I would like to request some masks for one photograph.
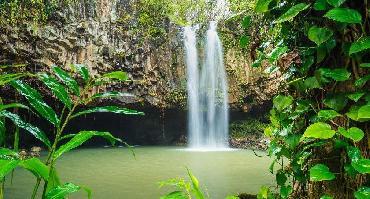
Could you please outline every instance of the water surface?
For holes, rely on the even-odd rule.
[[[261,185],[273,185],[273,176],[269,174],[268,167],[270,163],[270,159],[266,157],[260,158],[255,156],[252,151],[247,150],[227,151],[206,151],[200,152],[183,150],[176,147],[139,147],[134,149],[136,156],[136,160],[132,155],[127,148],[110,148],[88,149],[75,150],[65,154],[58,160],[57,165],[58,171],[63,182],[72,182],[79,185],[87,186],[93,190],[93,198],[98,199],[157,199],[163,194],[169,191],[168,189],[159,189],[158,182],[171,178],[178,177],[186,177],[186,166],[198,177],[201,184],[210,196],[211,199],[222,199],[228,194],[244,192],[251,193],[257,193]],[[16,169],[12,186],[10,186],[10,180],[7,180],[6,187],[5,198],[14,199],[21,199],[30,198],[35,178],[29,173],[21,169]],[[82,193],[72,194],[70,198],[75,199],[86,198],[86,194]],[[262,152],[259,153],[265,156]]]

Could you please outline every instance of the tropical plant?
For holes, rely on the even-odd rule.
[[[273,0],[257,0],[255,10],[263,15],[265,25],[269,31],[269,35],[261,35],[265,40],[257,50],[258,57],[253,64],[253,67],[268,66],[272,69],[266,71],[267,75],[278,75],[288,82],[280,90],[285,91],[273,99],[273,108],[270,112],[270,124],[265,130],[265,135],[271,138],[268,154],[274,158],[269,171],[276,174],[277,190],[280,198],[354,198],[369,198],[370,189],[366,183],[368,179],[370,164],[368,149],[370,112],[369,71],[370,28],[368,4],[367,0],[354,1],[338,0],[283,1]],[[267,187],[262,187],[258,198],[273,198],[273,192]],[[274,171],[274,164],[279,164],[278,171]]]
[[[160,182],[160,187],[167,186],[171,186],[176,188],[176,190],[167,194],[159,199],[193,199],[191,198],[198,199],[204,199],[209,198],[202,190],[198,180],[192,173],[188,168],[187,170],[188,176],[190,179],[190,181],[186,181],[186,180],[182,178],[178,178],[170,179],[166,181]],[[229,196],[225,198],[228,199],[238,199],[238,197],[236,196]]]
[[[115,71],[94,77],[90,75],[87,67],[80,64],[73,64],[71,67],[74,74],[68,72],[57,66],[52,67],[52,73],[38,73],[31,76],[40,80],[64,106],[61,112],[57,114],[52,107],[45,102],[39,92],[23,81],[18,79],[28,74],[5,74],[1,75],[0,82],[3,84],[8,83],[13,87],[27,100],[30,107],[17,103],[2,105],[0,107],[0,118],[7,118],[19,127],[30,133],[42,142],[48,150],[48,154],[45,163],[37,158],[23,158],[16,151],[5,148],[0,148],[0,179],[4,179],[7,174],[17,167],[21,167],[28,170],[34,174],[37,178],[33,193],[32,198],[36,197],[41,181],[45,181],[42,193],[42,198],[63,198],[69,194],[83,189],[87,191],[89,197],[92,195],[89,189],[70,183],[62,184],[55,167],[56,161],[65,153],[81,145],[92,137],[97,136],[103,137],[113,145],[117,142],[121,142],[125,144],[121,139],[113,137],[109,132],[104,132],[83,130],[77,133],[71,132],[65,132],[65,128],[71,120],[82,115],[98,112],[106,112],[129,115],[141,115],[144,113],[117,106],[105,106],[89,108],[85,109],[88,104],[94,100],[102,98],[107,98],[124,96],[128,94],[117,92],[110,92],[100,93],[90,96],[87,94],[94,86],[103,86],[115,81],[128,81],[128,75],[121,71]],[[41,129],[26,122],[18,115],[6,110],[14,107],[27,109],[31,110],[49,122],[54,126],[54,132],[53,139],[51,142],[47,135]],[[1,129],[3,129],[5,124],[1,119]],[[78,75],[78,80],[73,77]],[[6,131],[1,131],[2,135]],[[66,144],[61,145],[61,141]]]

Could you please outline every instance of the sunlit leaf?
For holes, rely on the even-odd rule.
[[[255,11],[258,12],[262,13],[268,11],[269,4],[274,0],[258,0],[256,4]]]
[[[321,199],[333,199],[333,197],[328,195],[324,195],[319,198]]]
[[[280,95],[276,96],[273,100],[274,107],[279,111],[281,111],[290,106],[293,102],[293,97],[289,96]]]
[[[362,17],[360,13],[356,10],[351,9],[347,8],[334,8],[326,13],[325,16],[326,17],[335,21],[346,23],[362,23]]]
[[[127,73],[126,73],[122,71],[116,71],[108,73],[107,73],[102,76],[104,78],[112,79],[120,81],[126,81],[128,80],[128,76]]]
[[[351,165],[353,166],[355,170],[362,174],[370,174],[370,159],[363,159],[365,158],[357,160],[356,161],[352,161]]]
[[[345,137],[351,139],[355,142],[358,142],[362,140],[364,136],[364,132],[360,129],[356,127],[351,127],[350,129],[346,130],[343,128],[341,126],[339,130],[338,128],[338,132],[342,134]]]
[[[320,110],[318,113],[318,117],[323,121],[331,120],[332,119],[336,117],[341,116],[339,113],[334,110]]]
[[[358,102],[359,99],[362,99],[360,98],[366,94],[363,92],[354,92],[356,93],[348,94],[347,96],[348,98],[356,102]]]
[[[323,164],[316,164],[315,166],[311,167],[309,171],[310,175],[310,181],[324,181],[331,180],[335,179],[335,175],[331,172],[327,166]]]
[[[49,168],[42,162],[39,159],[35,158],[30,158],[32,159],[27,159],[22,161],[19,165],[24,168],[28,170],[33,173],[36,177],[40,178],[40,177],[44,179],[44,180],[48,180],[49,176]]]
[[[78,116],[87,114],[91,113],[104,112],[115,113],[119,114],[132,115],[142,115],[145,113],[129,109],[115,106],[106,106],[102,107],[96,107],[86,110],[79,112],[71,116],[71,118],[77,117]]]
[[[368,81],[370,80],[370,74],[368,75],[367,75],[356,80],[355,82],[355,86],[358,88],[360,88],[364,86],[367,82]]]
[[[70,90],[76,95],[79,96],[80,94],[79,86],[77,82],[65,71],[62,69],[58,67],[54,66],[53,69],[53,70],[58,78],[66,85],[67,85]]]
[[[370,37],[362,37],[351,45],[349,53],[350,55],[356,53],[366,50],[370,48]]]
[[[330,128],[332,127],[328,124],[320,122],[318,122],[313,124],[312,124],[308,127],[304,133],[303,137],[313,138],[322,139],[328,139],[333,137],[335,133],[335,131]]]
[[[348,117],[353,120],[356,121],[362,122],[369,121],[370,119],[370,118],[366,119],[367,118],[360,118],[359,115],[359,109],[362,107],[356,106],[352,106],[349,111],[349,112],[346,113],[347,117]],[[364,114],[363,111],[362,114]]]
[[[193,193],[196,197],[198,199],[205,199],[204,195],[200,189],[199,182],[195,176],[193,175],[189,169],[187,169],[188,171],[188,176],[189,176],[192,183]]]
[[[54,95],[70,109],[72,108],[72,101],[69,95],[64,86],[59,83],[56,79],[49,75],[45,73],[40,73],[39,76],[42,82],[52,91]]]
[[[88,68],[85,65],[81,64],[71,64],[71,67],[78,71],[79,72],[81,76],[84,80],[86,83],[89,80],[90,76]]]
[[[370,119],[370,105],[365,105],[361,107],[360,107],[358,111],[358,118],[361,119]]]
[[[312,41],[316,43],[318,45],[320,45],[328,40],[332,37],[333,33],[334,32],[327,28],[320,28],[316,26],[313,26],[309,29],[308,34],[308,38]]]
[[[370,63],[364,63],[360,64],[360,67],[365,68],[370,68]]]
[[[345,81],[349,79],[351,75],[352,74],[345,69],[343,68],[332,69],[326,68],[321,68],[316,71],[321,75],[321,76],[326,78],[330,78],[337,81]]]
[[[311,5],[309,4],[304,3],[300,3],[298,4],[293,6],[285,13],[278,18],[274,23],[280,23],[292,20],[295,16],[297,16],[300,12],[305,10],[306,9]]]
[[[42,141],[46,146],[51,147],[51,144],[46,135],[46,134],[37,127],[25,122],[17,115],[7,111],[1,111],[0,114],[0,116],[3,116],[8,118],[19,127],[29,132],[33,135],[38,139]]]
[[[17,80],[12,82],[11,81],[11,85],[19,91],[22,95],[26,97],[26,98],[33,108],[37,110],[38,113],[43,117],[49,121],[56,126],[57,125],[59,124],[59,119],[58,117],[52,108],[43,101],[41,95],[34,89],[28,85],[19,80]]]
[[[81,187],[76,185],[72,183],[67,183],[61,186],[57,186],[52,189],[46,194],[45,198],[48,199],[63,199],[68,195],[72,193],[78,192],[81,188]],[[83,188],[87,193],[89,199],[91,198],[91,193],[90,189],[84,188]]]
[[[111,142],[112,145],[114,145],[116,141],[122,142],[121,140],[112,136],[109,132],[89,131],[82,131],[77,134],[70,140],[65,144],[60,147],[53,155],[54,159],[56,159],[62,155],[62,154],[67,152],[81,145],[88,140],[94,136],[99,136],[104,138]]]
[[[369,199],[370,197],[370,188],[365,186],[361,187],[354,193],[355,198],[358,199]]]
[[[20,161],[21,160],[6,160],[0,159],[0,179],[3,179],[6,175],[17,167]]]

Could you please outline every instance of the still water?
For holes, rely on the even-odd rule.
[[[57,168],[60,176],[63,182],[72,182],[78,185],[82,185],[93,189],[93,199],[157,199],[163,194],[171,190],[164,188],[159,188],[158,182],[177,177],[184,177],[188,179],[186,173],[186,167],[188,167],[198,179],[203,188],[209,195],[211,199],[223,199],[226,195],[244,192],[249,193],[257,193],[261,185],[273,185],[273,176],[269,174],[268,169],[271,160],[262,152],[256,152],[265,157],[262,158],[255,156],[253,152],[248,150],[222,151],[204,151],[200,152],[183,150],[176,147],[138,147],[134,149],[137,158],[134,158],[127,148],[112,148],[86,149],[74,150],[63,155],[57,162]],[[23,199],[30,198],[33,186],[36,180],[29,172],[17,168],[14,174],[13,185],[10,185],[10,180],[7,179],[5,197],[7,199]],[[70,199],[75,199],[86,198],[86,194],[82,192],[70,195]]]

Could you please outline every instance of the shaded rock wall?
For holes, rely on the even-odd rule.
[[[179,27],[164,18],[156,22],[155,31],[139,25],[144,21],[140,8],[139,0],[87,0],[74,3],[53,12],[46,24],[25,24],[15,27],[11,25],[0,27],[0,63],[27,63],[29,68],[36,71],[45,70],[55,64],[63,67],[68,70],[71,63],[82,63],[88,66],[91,74],[96,74],[114,70],[122,70],[128,72],[133,81],[120,85],[114,85],[110,88],[97,88],[93,93],[100,89],[116,89],[136,95],[135,100],[121,99],[125,103],[139,103],[157,107],[185,107],[186,101],[186,70],[184,63],[181,32]],[[257,105],[269,100],[275,91],[267,89],[271,79],[263,79],[250,76],[256,72],[262,72],[250,68],[248,60],[234,49],[229,49],[225,54],[225,60],[229,76],[230,92],[230,102],[234,108],[250,109],[244,105],[249,102],[245,95],[254,94],[248,97],[255,99],[253,104]]]

